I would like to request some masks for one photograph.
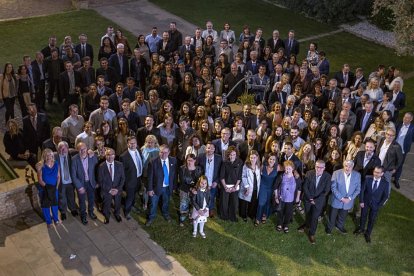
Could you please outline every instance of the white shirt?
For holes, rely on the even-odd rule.
[[[344,172],[345,183],[346,189],[347,194],[349,191],[350,182],[351,178],[351,172],[348,177],[347,174]]]
[[[404,143],[405,137],[409,128],[409,125],[407,125],[403,124],[398,134],[397,143],[398,141],[398,143],[401,147],[403,151],[403,155],[404,153]]]
[[[165,163],[167,167],[168,175],[170,170],[169,169],[170,165],[169,164],[169,158],[168,158],[164,160],[162,160],[161,158],[161,165],[163,170],[163,165],[165,160]],[[166,187],[170,185],[166,185],[163,180],[163,187]],[[172,183],[169,184],[172,185]]]
[[[111,181],[115,180],[114,179],[114,162],[112,163],[110,163],[106,161],[106,166],[107,164],[108,171],[110,171],[111,179],[112,177]]]
[[[211,186],[213,182],[214,168],[214,155],[210,158],[206,155],[206,167],[205,176],[206,176],[208,181],[208,185]],[[211,162],[209,162],[209,158],[210,160],[211,158]]]
[[[374,178],[373,177],[372,188],[373,191],[374,187],[375,181],[377,181],[377,187],[378,189],[381,178],[378,179]]]
[[[388,145],[386,141],[385,140],[380,150],[379,157],[381,161],[381,165],[383,165],[386,155],[387,152],[389,147],[390,147],[391,143],[389,144]]]
[[[225,156],[224,152],[227,151],[227,150],[229,146],[229,142],[226,143],[228,144],[224,144],[222,139],[220,139],[222,152],[223,157]]]

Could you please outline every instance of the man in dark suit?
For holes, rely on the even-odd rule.
[[[186,36],[184,40],[184,44],[182,46],[181,45],[179,50],[180,58],[183,59],[185,58],[185,54],[187,51],[191,53],[191,57],[193,57],[195,52],[195,47],[192,43],[191,45],[191,38],[190,36]]]
[[[125,46],[121,43],[117,44],[117,53],[111,55],[108,61],[110,67],[114,68],[117,75],[119,81],[124,83],[126,79],[130,75],[129,68],[128,57],[124,54],[124,50]]]
[[[38,149],[42,146],[43,142],[49,138],[50,132],[50,126],[46,114],[42,113],[38,113],[37,110],[36,104],[33,103],[28,105],[28,111],[29,115],[28,115],[23,118],[23,129],[24,141],[26,146],[29,150],[29,152],[38,155]]]
[[[355,71],[355,76],[351,84],[350,89],[352,91],[357,90],[360,85],[364,83],[365,85],[367,82],[367,81],[363,74],[363,72],[362,68],[357,68]]]
[[[77,71],[75,71],[72,62],[68,61],[64,63],[66,71],[62,72],[59,77],[59,81],[60,93],[62,94],[64,114],[64,118],[68,117],[69,110],[69,106],[73,104],[78,104],[81,82],[81,74]]]
[[[55,160],[59,163],[60,180],[61,178],[60,184],[58,188],[59,192],[59,208],[61,215],[61,219],[62,221],[66,219],[66,212],[68,208],[73,216],[77,216],[78,213],[75,201],[74,187],[73,182],[70,171],[71,167],[71,158],[69,154],[69,147],[67,142],[61,141],[58,145],[57,153],[56,151],[55,156]]]
[[[86,34],[82,34],[80,35],[79,36],[79,41],[80,43],[75,46],[75,51],[80,57],[82,61],[84,59],[82,58],[89,57],[90,59],[90,63],[92,67],[93,64],[94,56],[92,44],[87,43],[87,38]]]
[[[295,172],[297,172],[300,176],[302,173],[302,163],[298,157],[294,154],[294,147],[291,141],[285,141],[283,145],[283,152],[280,157],[279,164],[283,164],[283,162],[289,160],[293,162],[295,166]],[[283,166],[281,169],[282,173],[284,170]]]
[[[96,70],[96,76],[98,80],[100,75],[104,77],[104,85],[114,91],[116,83],[118,83],[120,80],[117,74],[117,73],[113,67],[109,66],[108,59],[104,57],[100,59],[100,63],[101,67]],[[98,81],[98,87],[99,85],[99,79]]]
[[[246,64],[244,68],[244,72],[242,73],[246,74],[245,73],[250,71],[252,75],[255,75],[259,73],[259,68],[261,64],[259,60],[258,59],[258,55],[257,51],[251,51],[250,54],[250,60],[246,62]]]
[[[401,90],[401,82],[397,80],[395,82],[394,80],[393,93],[392,103],[393,103],[395,108],[394,113],[394,121],[396,122],[398,119],[399,115],[399,111],[405,108],[406,102],[406,96],[404,92],[402,91]]]
[[[395,178],[395,186],[399,188],[399,180],[402,172],[402,168],[405,161],[406,155],[407,157],[408,152],[410,152],[412,143],[414,142],[414,124],[412,123],[414,114],[410,112],[408,112],[404,114],[404,115],[402,123],[398,124],[396,130],[397,135],[396,138],[397,143],[401,146],[403,155],[403,159],[401,163],[394,176]]]
[[[95,220],[97,217],[94,212],[95,193],[96,185],[96,180],[95,176],[96,168],[98,161],[97,157],[92,153],[88,152],[88,149],[85,143],[79,142],[77,146],[78,153],[72,159],[71,168],[71,172],[73,183],[77,190],[81,215],[81,220],[84,225],[87,224],[86,197],[88,201],[88,213],[91,219]],[[108,222],[109,220],[109,212],[108,214]],[[108,176],[107,181],[110,180]]]
[[[370,238],[373,228],[375,222],[380,208],[384,205],[389,197],[389,185],[383,176],[384,174],[384,170],[382,166],[376,166],[373,172],[373,177],[368,176],[362,186],[359,199],[360,203],[360,207],[362,208],[361,217],[359,228],[354,231],[354,234],[364,233],[364,236],[367,243],[371,243],[371,238]],[[368,223],[366,231],[365,226],[367,219],[368,216]]]
[[[213,119],[215,119],[221,116],[221,112],[223,107],[228,106],[224,104],[223,100],[223,96],[221,95],[216,95],[215,98],[215,104],[212,106],[211,111],[211,112]]]
[[[169,34],[168,32],[163,32],[162,39],[157,44],[157,50],[158,54],[164,58],[165,62],[169,60],[171,56],[173,47],[173,45],[170,39]]]
[[[157,139],[159,144],[161,141],[160,131],[159,129],[154,127],[154,117],[150,114],[146,116],[144,124],[144,127],[139,128],[136,133],[138,146],[139,148],[143,146],[145,142],[145,139],[147,135],[154,135]]]
[[[247,140],[242,142],[238,145],[239,155],[242,161],[246,161],[248,155],[251,150],[255,150],[256,151],[261,155],[261,145],[256,140],[256,134],[255,130],[251,129],[250,128],[247,132]]]
[[[339,123],[338,127],[340,131],[340,133],[339,134],[342,139],[342,141],[348,141],[351,137],[353,133],[353,127],[348,121],[349,116],[349,112],[345,110],[343,110],[340,112],[339,119]]]
[[[135,85],[141,89],[143,91],[145,91],[146,87],[146,79],[149,74],[149,67],[145,59],[139,49],[134,49],[134,56],[130,61],[130,73],[135,82]]]
[[[112,199],[114,200],[114,211],[115,219],[119,222],[123,221],[120,215],[121,203],[121,196],[122,192],[125,182],[125,177],[123,164],[119,161],[115,161],[115,152],[112,148],[107,148],[105,152],[106,161],[100,164],[98,170],[98,182],[101,188],[101,193],[103,200],[103,213],[105,218],[104,223],[108,224],[109,222]]]
[[[124,214],[126,219],[130,221],[131,217],[130,213],[135,203],[135,198],[136,192],[140,190],[141,186],[141,177],[143,170],[143,164],[141,156],[137,148],[137,141],[135,136],[129,136],[127,140],[128,149],[120,155],[120,161],[123,163],[125,175],[125,188],[126,194]]]
[[[212,142],[208,142],[206,146],[206,153],[199,154],[197,157],[197,165],[203,169],[204,173],[207,178],[210,189],[210,202],[208,203],[209,211],[209,217],[214,217],[216,213],[215,210],[216,210],[215,199],[218,193],[218,185],[220,182],[219,175],[220,177],[220,170],[222,162],[222,158],[220,154],[215,154],[215,147]]]
[[[153,222],[156,216],[157,208],[160,197],[162,201],[162,214],[165,220],[170,223],[171,219],[168,208],[169,208],[169,199],[176,184],[177,172],[177,160],[173,157],[169,156],[170,150],[167,145],[163,144],[160,147],[159,157],[151,160],[148,166],[148,184],[147,191],[150,198],[150,210],[148,219],[145,226],[150,226]]]
[[[249,104],[245,104],[243,107],[243,111],[240,116],[243,120],[243,126],[245,130],[253,129],[254,130],[258,127],[256,115],[251,112],[252,106]]]
[[[89,57],[86,57],[82,58],[82,67],[77,71],[80,73],[81,77],[81,84],[80,84],[82,95],[86,95],[87,92],[89,92],[89,85],[93,83],[96,83],[96,75],[95,70],[91,65],[91,60]]]
[[[32,74],[33,82],[35,90],[35,99],[37,106],[38,110],[45,110],[45,90],[46,72],[46,68],[43,55],[40,51],[36,53],[36,58],[35,60],[31,62]]]
[[[236,63],[232,63],[230,67],[231,71],[231,72],[226,75],[223,82],[224,85],[223,94],[226,94],[226,104],[235,103],[237,99],[241,96],[244,91],[244,86],[245,88],[244,82],[238,83],[243,79],[243,75],[238,71],[238,67]],[[234,88],[237,83],[239,85],[234,89],[230,95],[229,96],[229,92]]]
[[[215,147],[215,153],[216,153],[222,156],[223,160],[225,160],[225,152],[228,148],[230,146],[236,146],[236,144],[235,142],[230,140],[231,132],[229,128],[226,127],[221,130],[221,137],[220,139],[216,139],[212,141]]]
[[[381,161],[377,155],[375,153],[375,145],[374,141],[369,139],[365,143],[365,151],[359,151],[356,156],[354,160],[355,165],[353,169],[361,174],[361,182],[363,183],[365,180],[366,176],[372,176],[374,168],[381,165]]]
[[[325,171],[325,162],[322,160],[317,160],[315,166],[315,170],[308,171],[305,176],[303,185],[302,189],[303,191],[303,195],[305,211],[305,224],[299,227],[298,231],[303,232],[305,228],[309,229],[308,235],[310,243],[315,244],[315,234],[317,229],[318,221],[319,216],[322,214],[323,209],[326,202],[326,197],[330,191],[331,179],[331,175]]]
[[[49,85],[48,96],[48,103],[51,105],[53,102],[53,98],[55,93],[57,95],[58,101],[60,104],[62,101],[62,94],[60,90],[59,92],[59,78],[60,74],[64,71],[64,65],[63,61],[59,56],[59,52],[56,47],[51,50],[51,55],[47,58],[45,60],[45,66],[48,84]]]
[[[276,102],[283,104],[281,105],[286,104],[287,100],[287,93],[284,91],[282,91],[282,87],[283,89],[281,82],[277,82],[273,88],[275,89],[270,92],[268,97],[265,96],[265,97],[264,101],[268,104],[267,108],[269,109],[267,110],[271,110],[272,105]]]
[[[57,126],[52,129],[52,137],[46,140],[42,143],[42,151],[47,148],[51,149],[53,152],[57,152],[58,150],[58,144],[62,141],[69,143],[69,140],[65,137],[63,137],[63,132],[62,128]]]
[[[403,154],[401,146],[395,141],[396,131],[392,128],[388,128],[385,132],[385,138],[380,139],[377,144],[376,154],[378,155],[381,161],[381,164],[384,168],[384,177],[390,185],[391,183],[391,177],[397,170],[401,165],[403,161]],[[399,184],[397,181],[395,184],[396,188],[399,188]],[[391,190],[391,184],[389,188]]]
[[[267,42],[267,47],[268,45],[271,49],[273,54],[277,52],[279,48],[285,48],[284,42],[280,39],[279,35],[279,31],[278,30],[274,30],[272,34],[272,38],[269,38]]]
[[[288,58],[291,54],[293,54],[297,56],[299,52],[299,43],[295,38],[295,32],[292,30],[290,30],[288,34],[288,38],[284,40],[285,50],[285,54]]]
[[[117,83],[115,89],[115,93],[111,94],[108,98],[109,102],[109,108],[115,111],[116,115],[117,114],[121,111],[122,111],[122,100],[127,98],[127,96],[123,94],[124,88],[124,87],[123,83]]]
[[[342,89],[343,88],[349,88],[354,82],[354,78],[355,78],[354,74],[350,71],[350,67],[348,64],[344,64],[342,70],[336,73],[335,73],[334,77],[337,81],[338,83],[338,87]]]
[[[376,113],[373,110],[373,104],[371,101],[367,101],[364,105],[364,109],[362,109],[356,114],[357,116],[357,121],[355,125],[355,130],[358,131],[358,130],[364,133],[365,134],[369,128],[372,123],[374,123],[376,117]]]

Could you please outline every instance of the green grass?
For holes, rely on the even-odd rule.
[[[371,244],[367,244],[362,236],[355,237],[352,233],[356,226],[348,215],[346,227],[350,233],[343,235],[336,231],[329,237],[324,232],[324,224],[319,224],[316,238],[318,243],[313,246],[309,243],[305,234],[298,233],[295,229],[303,222],[303,218],[297,214],[288,234],[279,233],[274,230],[275,222],[275,216],[266,224],[255,228],[250,220],[247,224],[241,221],[237,223],[224,222],[219,219],[210,219],[206,224],[206,231],[207,239],[195,238],[191,237],[192,227],[188,222],[183,229],[178,226],[176,213],[178,205],[178,198],[174,196],[175,203],[171,204],[174,221],[168,225],[159,214],[153,226],[145,228],[153,239],[178,260],[191,273],[195,275],[233,275],[237,273],[241,275],[297,275],[304,273],[310,275],[337,275],[341,274],[358,275],[390,274],[397,275],[414,273],[412,262],[414,255],[412,247],[414,240],[411,229],[414,225],[414,203],[397,193],[393,191],[391,199],[381,211],[373,231]],[[142,214],[136,218],[144,224],[145,219]]]

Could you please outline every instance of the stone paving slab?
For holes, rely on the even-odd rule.
[[[149,239],[148,235],[135,220],[125,221],[118,223],[114,220],[107,225],[103,224],[101,220],[91,221],[92,227],[81,225],[79,218],[70,217],[61,225],[48,228],[41,218],[33,212],[28,213],[11,219],[0,221],[0,229],[7,230],[0,237],[0,275],[80,275],[190,275],[173,257],[167,255],[161,247]],[[30,225],[23,226],[25,221],[30,221]]]

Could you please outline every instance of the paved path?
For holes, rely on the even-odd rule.
[[[103,16],[111,20],[128,30],[136,36],[140,34],[149,34],[154,26],[158,26],[158,32],[161,36],[163,30],[168,30],[170,22],[175,21],[177,24],[177,28],[184,36],[189,35],[193,36],[195,31],[196,26],[183,19],[172,14],[145,0],[137,1],[112,5],[107,5],[96,7],[91,7]]]
[[[37,213],[30,212],[26,214],[12,219],[0,221],[0,276],[40,275],[44,276],[51,275],[136,275],[190,275],[174,258],[167,256],[163,249],[149,238],[148,234],[133,220],[117,223],[114,219],[106,226],[100,221],[90,221],[87,226],[82,225],[79,220],[69,216],[64,224],[48,229]]]

